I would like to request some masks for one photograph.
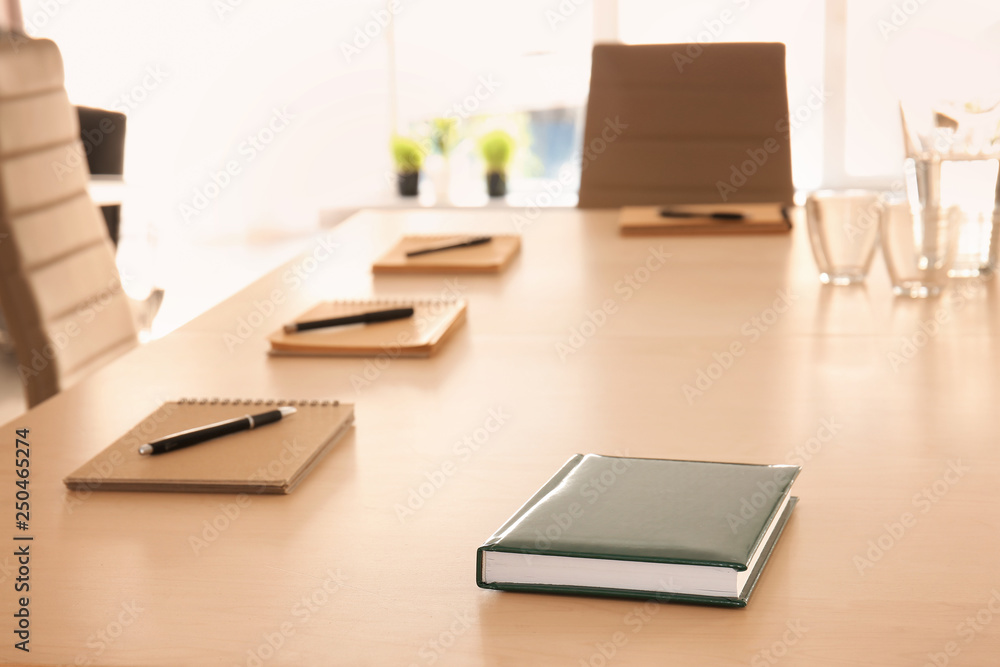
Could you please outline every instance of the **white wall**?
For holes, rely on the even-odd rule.
[[[127,111],[126,177],[131,192],[125,225],[152,224],[163,235],[182,230],[224,235],[255,227],[316,225],[317,209],[385,188],[382,175],[388,166],[388,114],[385,42],[378,37],[348,64],[339,47],[367,19],[373,3],[320,3],[301,0],[172,0],[168,2],[138,2],[130,0],[23,0],[26,32],[55,40],[63,52],[68,93],[75,103]],[[212,177],[230,165],[237,175],[215,177],[223,186],[217,191]],[[257,134],[259,150],[247,140]]]

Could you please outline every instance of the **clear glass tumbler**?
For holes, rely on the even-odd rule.
[[[810,194],[806,202],[807,223],[813,254],[820,273],[820,279],[824,284],[847,285],[863,282],[871,265],[879,233],[880,222],[885,206],[877,192],[864,190],[823,190]]]
[[[996,269],[998,258],[998,233],[1000,229],[1000,100],[968,100],[963,102],[939,101],[933,104],[902,103],[904,137],[907,155],[906,167],[908,192],[914,215],[923,218],[926,225],[933,226],[949,217],[948,224],[959,224],[959,246],[949,274],[954,277],[972,277],[989,274]]]
[[[943,217],[928,217],[915,210],[908,203],[897,203],[886,207],[882,220],[881,241],[886,265],[892,282],[894,295],[921,298],[938,295],[946,285],[960,247],[960,240],[964,219],[957,210]]]

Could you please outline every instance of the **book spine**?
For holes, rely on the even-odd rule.
[[[787,482],[783,491],[777,499],[773,507],[766,518],[764,525],[768,526],[777,519],[777,515],[782,506],[786,497],[791,493],[792,485],[797,478],[801,470],[798,466],[790,466],[778,465],[769,467],[774,468],[788,468],[790,473],[790,478]],[[750,547],[749,554],[753,554],[756,550],[760,543],[764,538],[764,532],[761,532]],[[746,566],[736,568],[740,571],[746,571]]]

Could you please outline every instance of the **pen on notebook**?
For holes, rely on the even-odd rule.
[[[411,317],[415,310],[411,307],[406,307],[369,312],[356,315],[333,318],[288,324],[284,326],[285,333],[293,333],[306,330],[362,323],[366,324],[406,318]]]
[[[238,432],[255,428],[276,422],[296,412],[296,408],[288,406],[283,406],[276,409],[255,415],[247,415],[240,417],[186,430],[143,445],[138,450],[140,455],[156,455],[197,444],[213,439]]]
[[[746,218],[745,214],[737,212],[702,212],[676,211],[668,209],[663,209],[659,212],[661,217],[683,218],[709,218],[714,220],[727,221],[741,221]]]
[[[446,243],[441,245],[431,246],[414,250],[408,251],[405,256],[410,257],[458,248],[466,247],[488,243],[492,240],[492,236],[479,236],[477,237],[471,237],[463,241]]]

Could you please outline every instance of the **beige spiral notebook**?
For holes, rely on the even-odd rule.
[[[470,234],[452,234],[448,235],[408,235],[401,238],[396,245],[374,263],[372,271],[376,273],[493,273],[502,271],[520,250],[520,237],[516,235],[493,235],[490,242],[478,245],[452,249],[411,257],[406,256],[407,252],[442,244],[452,241],[457,242],[470,238]]]
[[[792,228],[783,205],[779,203],[741,203],[734,204],[677,205],[661,206],[622,207],[619,217],[619,229],[623,235],[651,235],[728,234],[774,233],[787,232]],[[737,220],[713,218],[712,213],[739,214],[745,217]],[[667,217],[660,214],[665,209],[675,213],[694,214],[694,217]]]
[[[213,492],[267,494],[286,494],[292,491],[353,423],[354,405],[325,400],[306,401],[199,398],[166,402],[120,438],[64,479],[67,488],[78,490]],[[294,406],[297,412],[275,423],[218,438],[159,455],[143,456],[137,452],[142,444],[185,430],[225,420],[268,411],[284,405]]]
[[[299,322],[349,316],[380,310],[412,306],[415,314],[407,318],[374,323],[332,327],[291,333],[280,330],[270,335],[271,355],[288,355],[374,356],[383,354],[393,357],[427,357],[437,351],[443,342],[453,334],[465,320],[466,304],[465,300],[413,300],[368,299],[324,302],[293,320]]]

